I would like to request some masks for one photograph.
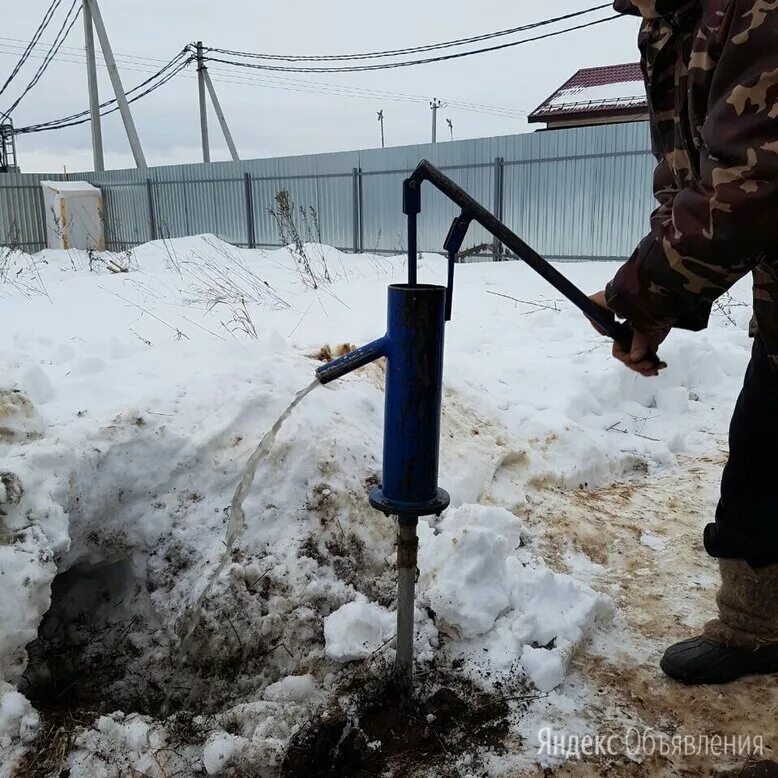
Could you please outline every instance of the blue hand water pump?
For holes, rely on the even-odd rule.
[[[420,184],[412,179],[405,180],[403,210],[408,218],[408,284],[391,284],[388,289],[387,331],[384,336],[318,369],[317,376],[323,385],[381,357],[386,357],[385,404],[382,483],[370,493],[370,504],[388,515],[398,515],[401,524],[414,523],[419,516],[441,513],[449,504],[449,495],[438,487],[438,477],[445,322],[450,316],[453,287],[453,270],[447,287],[417,283],[417,217],[421,209]],[[452,265],[459,246],[449,245]]]
[[[440,514],[450,503],[449,495],[438,485],[445,322],[451,319],[455,263],[471,222],[476,221],[519,259],[523,260],[593,321],[604,332],[628,350],[633,335],[628,325],[615,321],[612,315],[594,302],[455,183],[428,162],[423,160],[403,185],[403,209],[408,224],[408,283],[389,285],[387,329],[386,335],[319,368],[316,375],[323,385],[385,356],[386,360],[385,404],[382,483],[369,493],[370,504],[387,515],[398,516],[398,590],[396,668],[398,682],[409,691],[412,684],[414,598],[418,542],[416,530],[419,516]],[[452,224],[443,246],[448,258],[448,287],[417,283],[417,222],[421,207],[421,185],[426,180],[463,209]]]

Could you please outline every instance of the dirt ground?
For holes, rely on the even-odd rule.
[[[592,696],[587,715],[600,734],[623,733],[625,720],[671,736],[676,735],[763,736],[767,748],[763,759],[778,759],[778,679],[749,679],[724,687],[686,687],[664,677],[657,665],[664,650],[671,642],[693,636],[716,612],[717,565],[702,549],[702,529],[714,513],[720,473],[727,456],[722,446],[713,456],[681,458],[670,474],[592,491],[546,488],[537,493],[531,510],[523,517],[537,532],[547,547],[546,559],[559,570],[568,570],[564,550],[570,546],[603,566],[588,575],[592,587],[613,597],[625,621],[621,628],[623,660],[606,659],[593,647],[583,651],[574,659],[572,674],[597,685],[598,693]],[[639,764],[623,758],[569,762],[553,774],[561,776],[619,775],[725,775],[778,775],[778,767],[759,765],[729,756],[653,756]],[[640,541],[647,531],[649,546]]]

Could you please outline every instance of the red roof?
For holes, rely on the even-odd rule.
[[[529,122],[549,121],[558,118],[593,118],[605,116],[647,112],[648,108],[642,71],[638,63],[625,64],[584,69],[580,70],[530,114]]]
[[[561,89],[577,86],[584,87],[635,81],[643,82],[643,74],[639,63],[630,63],[626,64],[591,68],[579,70]]]

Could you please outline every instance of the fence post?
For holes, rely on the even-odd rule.
[[[256,247],[256,242],[254,218],[252,183],[250,171],[244,174],[245,198],[248,248],[253,249]]]
[[[359,252],[364,253],[364,210],[363,181],[362,170],[360,166],[357,173],[358,181],[358,207],[359,243]]]
[[[45,199],[42,187],[38,181],[38,198],[40,207],[42,236],[42,249],[48,249],[48,238],[47,221]]]
[[[360,204],[359,181],[359,169],[355,167],[352,170],[353,206],[353,253],[359,253],[360,219]]]
[[[147,199],[148,204],[149,222],[151,240],[156,240],[158,236],[157,233],[156,217],[154,205],[153,186],[151,179],[147,177],[146,181]]]
[[[498,220],[503,221],[504,209],[504,158],[500,157],[496,157],[494,163],[494,201],[493,214]],[[493,241],[493,261],[502,261],[504,258],[504,248],[501,242],[495,238]]]

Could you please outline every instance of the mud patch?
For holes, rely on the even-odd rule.
[[[687,687],[663,677],[658,664],[664,650],[672,642],[698,634],[705,622],[716,614],[717,563],[705,554],[701,541],[703,527],[714,516],[720,473],[725,457],[723,453],[705,457],[679,457],[676,469],[638,482],[616,484],[592,490],[550,488],[533,494],[532,508],[524,517],[550,565],[565,573],[575,566],[593,588],[612,597],[622,615],[623,627],[603,646],[586,648],[573,657],[570,677],[583,680],[596,691],[589,696],[586,714],[598,733],[623,737],[626,727],[648,728],[669,738],[680,736],[764,737],[765,755],[774,759],[778,743],[775,738],[775,716],[778,709],[778,686],[759,678],[744,679],[726,687],[709,686]],[[558,775],[640,775],[750,775],[754,760],[743,766],[743,756],[704,754],[660,754],[658,749],[638,766],[622,755],[615,760],[563,765]],[[648,532],[666,541],[659,547],[647,546],[640,540]],[[599,565],[583,564],[581,553]]]
[[[290,742],[282,770],[284,776],[359,776],[374,775],[407,776],[430,770],[437,776],[455,775],[454,763],[460,755],[488,751],[501,753],[508,733],[510,706],[500,692],[483,690],[464,678],[446,672],[419,677],[413,699],[406,701],[391,674],[351,682],[334,698],[340,700],[311,719]]]

